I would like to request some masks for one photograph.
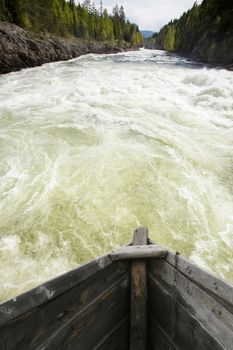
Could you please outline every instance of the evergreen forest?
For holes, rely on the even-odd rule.
[[[29,31],[37,33],[50,33],[64,37],[74,37],[86,39],[91,39],[99,41],[107,41],[112,43],[117,42],[118,45],[123,45],[124,42],[130,43],[133,46],[141,46],[143,43],[143,38],[137,25],[130,22],[126,17],[124,8],[117,5],[113,8],[113,12],[110,14],[104,9],[102,0],[96,7],[94,2],[86,0],[81,3],[77,3],[73,0],[8,0],[0,0],[0,20],[13,23]]]
[[[196,2],[192,8],[183,14],[180,19],[176,19],[171,21],[166,25],[148,41],[147,45],[149,46],[158,48],[187,55],[196,51],[201,51],[198,56],[202,55],[203,59],[205,54],[209,56],[214,54],[217,55],[217,50],[224,41],[224,54],[228,55],[233,47],[233,0],[204,0],[199,6]]]

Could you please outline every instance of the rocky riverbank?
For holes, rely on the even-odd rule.
[[[233,70],[233,32],[225,33],[224,35],[214,32],[210,30],[202,35],[199,40],[197,40],[195,44],[190,51],[185,47],[171,52],[173,52],[179,55],[190,59],[199,62],[213,66],[218,66]],[[153,49],[166,50],[161,43],[156,41],[157,40],[153,38],[149,38],[145,44],[145,48],[149,49]]]
[[[186,50],[180,50],[178,53],[184,56],[187,56],[194,60],[196,60],[213,65],[221,66],[229,69],[233,69],[233,32],[227,32],[223,34],[212,30],[209,30],[203,34],[193,47],[191,52],[186,52]]]
[[[129,44],[127,44],[123,47],[113,46],[107,43],[94,41],[80,40],[75,38],[71,39],[57,37],[51,34],[41,34],[37,37],[34,33],[28,32],[21,28],[13,24],[5,22],[0,22],[0,74],[8,73],[13,71],[17,71],[24,68],[39,66],[45,63],[53,62],[63,60],[68,60],[84,54],[93,53],[101,54],[108,53],[115,53],[131,49]]]
[[[147,47],[165,50],[206,64],[224,67],[229,69],[233,68],[233,0],[204,0],[198,5],[196,1],[192,8],[184,13],[179,19],[172,20],[161,29],[158,33],[154,34],[152,38],[148,39],[146,43]]]

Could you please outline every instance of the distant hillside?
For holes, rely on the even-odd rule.
[[[139,32],[142,34],[141,35],[146,39],[147,39],[153,36],[154,32],[153,31],[143,30]]]
[[[183,14],[180,19],[171,21],[163,27],[156,37],[149,39],[146,44],[148,48],[156,48],[178,53],[204,62],[216,64],[233,65],[233,0],[204,0],[201,5],[194,4],[194,6],[188,11]]]

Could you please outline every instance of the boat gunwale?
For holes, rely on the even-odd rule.
[[[81,265],[74,269],[56,277],[39,285],[34,288],[4,302],[0,304],[0,327],[5,325],[11,321],[25,313],[30,311],[35,308],[55,299],[73,288],[99,271],[105,268],[109,265],[113,263],[112,259],[110,257],[108,253],[95,259]]]
[[[187,278],[199,287],[216,299],[223,306],[233,313],[233,284],[224,280],[220,278],[211,271],[197,265],[181,255],[179,255],[177,266],[177,270]],[[168,263],[174,267],[176,266],[175,259],[175,253],[168,249],[168,253],[164,259]],[[153,244],[157,245],[157,243],[149,239],[149,244]]]
[[[119,263],[113,261],[109,253],[107,253],[70,271],[43,283],[32,289],[16,297],[0,303],[0,327],[5,325],[19,316],[56,298],[70,290],[94,274],[113,263]],[[194,283],[217,300],[220,304],[233,313],[233,285],[219,278],[210,271],[208,271],[191,262],[182,256],[179,256],[177,267],[178,271],[184,275],[188,279]],[[168,250],[167,257],[161,258],[174,267],[175,267],[175,254]],[[157,244],[149,239],[148,243],[164,248],[166,247]]]

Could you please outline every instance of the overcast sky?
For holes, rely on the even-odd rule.
[[[192,7],[195,1],[196,0],[103,0],[104,7],[106,8],[111,12],[113,6],[117,3],[124,6],[126,14],[130,21],[134,22],[138,24],[141,30],[147,30],[158,31],[161,27],[167,23],[172,19],[178,18],[185,11]],[[99,1],[95,0],[96,5],[98,5]],[[203,1],[199,0],[196,3],[200,3]]]

